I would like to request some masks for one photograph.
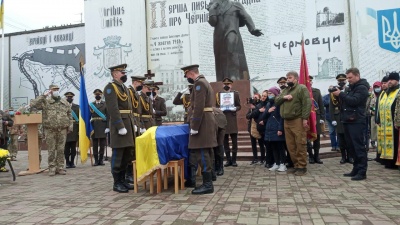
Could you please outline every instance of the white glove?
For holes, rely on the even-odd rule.
[[[190,135],[194,135],[198,134],[198,131],[191,129],[190,131]]]
[[[337,126],[337,122],[336,121],[332,121],[332,125],[335,126]]]
[[[110,129],[108,128],[106,128],[105,131],[106,134],[110,132]]]
[[[324,124],[325,121],[324,120],[320,120],[320,124]]]
[[[140,132],[142,135],[145,131],[146,133],[146,129],[144,128],[140,128]]]
[[[119,129],[118,132],[119,135],[126,135],[127,133],[127,132],[126,128],[121,128],[123,129]]]
[[[238,109],[235,107],[230,107],[231,112],[232,111],[236,111]]]
[[[186,93],[189,89],[188,87],[187,87],[179,92],[182,94]]]
[[[156,112],[153,108],[153,114],[156,114]]]
[[[137,132],[137,127],[138,126],[134,125],[134,132]]]

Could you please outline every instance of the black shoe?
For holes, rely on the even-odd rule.
[[[71,164],[68,162],[66,162],[66,168],[71,168]]]
[[[341,164],[345,164],[346,163],[346,159],[345,158],[341,158],[340,163]]]
[[[348,161],[348,163],[353,164],[354,163],[354,159],[353,158],[349,158]]]
[[[233,167],[237,167],[238,165],[235,160],[234,162],[233,160],[232,165]]]
[[[73,162],[70,164],[70,168],[76,168],[75,164]]]
[[[322,162],[319,158],[320,157],[314,159],[317,164],[323,164],[323,160]]]
[[[273,166],[273,164],[270,164],[266,163],[265,166],[267,168],[272,168]]]
[[[259,162],[257,160],[253,160],[250,164],[251,165],[257,164]]]
[[[126,189],[130,190],[134,190],[134,186],[131,184],[125,181],[125,182],[122,183],[122,184]]]
[[[232,166],[233,165],[231,160],[229,160],[223,165],[226,167]]]
[[[314,158],[312,157],[309,158],[309,163],[312,164],[316,163],[315,162]]]
[[[113,191],[115,191],[121,193],[128,193],[129,191],[123,184],[118,182],[119,183],[115,183],[113,187]]]
[[[350,179],[352,180],[355,181],[365,180],[366,179],[366,175],[365,175],[358,174],[354,176]]]
[[[132,184],[134,183],[133,178],[134,177],[130,175],[126,175],[125,178],[125,182]]]
[[[342,176],[348,177],[352,177],[358,174],[357,173],[355,170],[353,170],[349,173],[342,174],[344,175]]]
[[[194,195],[199,195],[213,193],[214,191],[212,180],[212,176],[210,172],[204,172],[203,175],[203,184],[199,187],[194,189],[191,193]]]
[[[99,160],[98,165],[100,166],[104,166],[105,165],[103,161],[104,160]]]
[[[214,170],[213,169],[211,173],[212,175],[212,181],[216,181],[217,179],[217,178],[216,174]]]

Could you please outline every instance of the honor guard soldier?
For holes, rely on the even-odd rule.
[[[225,115],[227,120],[227,124],[225,132],[224,143],[224,147],[227,160],[225,167],[232,166],[237,167],[236,159],[237,155],[238,146],[237,141],[238,130],[237,121],[237,116],[236,112],[241,109],[241,105],[240,101],[239,92],[232,90],[233,80],[226,78],[222,81],[224,85],[224,91],[217,93],[216,98],[217,106],[223,111]],[[220,95],[224,93],[233,93],[234,98],[231,107],[221,107],[221,105],[224,105],[220,96]],[[231,151],[229,145],[229,136],[231,137],[232,145],[232,158],[231,155]]]
[[[185,111],[184,116],[184,123],[189,123],[188,118],[187,120],[188,110],[191,104],[190,99],[190,95],[192,91],[193,85],[194,84],[189,84],[188,87],[180,91],[177,95],[173,101],[173,104],[176,105],[183,105]]]
[[[188,147],[190,150],[189,164],[191,168],[191,174],[196,174],[196,165],[200,164],[202,168],[203,184],[192,191],[192,194],[202,194],[213,193],[214,190],[212,180],[212,161],[211,157],[212,153],[212,148],[218,146],[216,135],[217,133],[217,123],[214,116],[212,107],[215,101],[214,96],[214,92],[211,86],[204,76],[199,74],[198,65],[193,65],[181,68],[184,72],[184,77],[187,78],[188,82],[194,84],[193,91],[191,96],[192,112],[189,119],[190,121],[190,130],[189,143]]]
[[[140,107],[139,111],[141,112],[139,116],[140,120],[141,127],[140,129],[140,133],[144,133],[147,129],[153,126],[155,126],[155,123],[153,117],[153,104],[151,98],[150,98],[152,94],[152,88],[154,84],[154,81],[148,79],[143,82],[143,87],[141,92],[139,96],[141,109]]]
[[[48,148],[48,154],[49,176],[53,176],[57,174],[65,175],[63,154],[67,137],[67,133],[73,132],[73,127],[72,112],[70,103],[60,97],[58,85],[49,85],[49,92],[31,101],[31,106],[39,110],[42,110],[42,123],[45,133],[46,141]],[[46,97],[50,96],[50,98]]]
[[[72,116],[71,119],[73,123],[73,128],[72,132],[68,133],[66,141],[64,150],[64,154],[66,162],[66,168],[75,168],[74,160],[77,152],[76,149],[76,145],[79,138],[79,105],[73,103],[73,99],[75,95],[74,93],[70,92],[66,92],[64,95],[71,108],[71,112]]]
[[[161,126],[162,124],[162,116],[166,116],[167,114],[166,102],[165,99],[159,96],[159,86],[155,85],[153,89],[153,106],[154,112],[153,110],[156,126]]]
[[[112,173],[114,181],[113,190],[120,193],[125,193],[129,190],[133,190],[133,186],[126,182],[125,177],[128,163],[132,161],[134,149],[134,123],[133,119],[131,98],[128,89],[124,84],[127,80],[126,71],[127,64],[123,64],[109,68],[112,76],[113,80],[105,86],[104,91],[105,101],[106,99],[107,112],[110,117],[109,121],[110,135],[111,141],[109,146],[113,149],[111,163]]]
[[[95,89],[93,93],[95,96],[95,101],[90,103],[89,103],[91,115],[91,122],[94,132],[91,136],[93,145],[93,150],[94,162],[93,166],[101,166],[105,165],[103,160],[106,144],[106,137],[110,130],[108,126],[108,122],[107,107],[105,101],[102,101],[102,97],[103,93],[100,89]]]
[[[140,134],[140,127],[141,129],[139,116],[141,113],[141,102],[139,98],[140,93],[143,88],[143,81],[147,78],[143,76],[131,76],[132,81],[132,85],[129,86],[129,92],[130,92],[133,111],[135,129],[135,133],[138,137]]]

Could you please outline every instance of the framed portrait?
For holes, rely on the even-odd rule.
[[[222,93],[224,92],[220,93],[220,108],[222,111],[227,110],[229,110],[235,107],[234,102],[234,92]]]

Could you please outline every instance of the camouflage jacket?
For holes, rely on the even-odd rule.
[[[21,131],[21,125],[15,125],[15,124],[11,127],[9,127],[10,136],[11,135],[19,135]]]
[[[67,129],[70,133],[73,129],[73,123],[71,119],[72,117],[71,108],[68,102],[64,99],[60,98],[56,99],[56,100],[52,98],[48,99],[43,95],[42,95],[35,99],[31,101],[31,106],[43,111],[42,112],[43,116],[42,123],[44,129],[55,130]]]

